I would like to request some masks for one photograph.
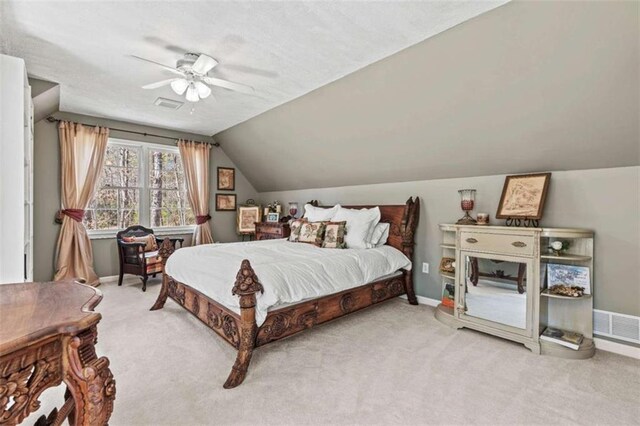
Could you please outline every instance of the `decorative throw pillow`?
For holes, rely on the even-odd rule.
[[[147,234],[149,235],[138,237],[123,237],[123,241],[128,242],[132,242],[145,243],[144,251],[146,252],[158,250],[157,242],[153,234]]]
[[[343,221],[347,221],[345,241],[348,248],[357,248],[361,249],[368,248],[373,230],[379,221],[381,216],[379,208],[375,207],[370,209],[350,209],[341,207],[332,219],[333,222]]]
[[[289,241],[293,242],[297,242],[299,241],[302,225],[308,221],[305,219],[295,219],[297,220],[293,220],[290,224],[290,232]]]
[[[306,204],[305,209],[304,218],[308,220],[309,222],[328,221],[332,220],[333,217],[340,208],[341,206],[338,204],[333,207],[329,208],[316,207],[310,204]]]
[[[346,221],[340,222],[325,222],[325,233],[322,245],[323,248],[335,248],[342,249],[346,248],[346,244],[344,240],[344,237],[346,233]]]
[[[313,244],[318,246],[322,245],[324,235],[325,227],[325,222],[304,222],[301,227],[300,233],[298,241],[300,242]]]

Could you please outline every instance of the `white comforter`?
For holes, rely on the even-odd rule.
[[[402,269],[411,270],[411,262],[405,255],[395,248],[388,246],[370,249],[322,249],[309,244],[288,242],[286,239],[239,243],[211,244],[179,249],[167,260],[166,273],[178,281],[184,283],[239,313],[239,297],[232,295],[232,288],[242,260],[249,259],[253,268],[264,288],[264,294],[257,294],[256,320],[260,326],[266,318],[268,310],[283,305],[323,296],[368,283]]]

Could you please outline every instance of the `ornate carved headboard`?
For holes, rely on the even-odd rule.
[[[410,197],[404,205],[379,205],[381,216],[380,222],[390,224],[390,228],[389,237],[386,244],[396,248],[401,251],[413,261],[413,255],[415,240],[415,231],[418,224],[420,208],[420,202],[419,197]],[[374,205],[345,205],[342,207],[356,209],[377,207]],[[314,206],[321,207],[316,199],[308,202]]]

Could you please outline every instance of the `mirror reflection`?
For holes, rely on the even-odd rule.
[[[527,308],[526,283],[526,264],[515,262],[466,256],[465,261],[465,315],[471,316],[522,329],[526,329],[526,312]]]

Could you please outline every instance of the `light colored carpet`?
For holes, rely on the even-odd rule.
[[[520,345],[473,331],[451,329],[434,319],[432,307],[408,305],[403,299],[393,300],[256,350],[246,381],[236,389],[224,390],[222,386],[235,359],[235,351],[204,325],[170,300],[162,311],[149,312],[159,290],[158,281],[151,282],[146,293],[141,293],[139,281],[132,280],[120,287],[113,283],[101,285],[105,297],[97,309],[104,315],[99,328],[98,354],[108,356],[117,382],[117,397],[110,425],[336,424],[640,424],[640,361],[600,351],[589,361],[571,361],[535,355]],[[49,410],[53,401],[60,403],[62,388],[44,393],[42,412]],[[33,425],[34,415],[24,422]]]

